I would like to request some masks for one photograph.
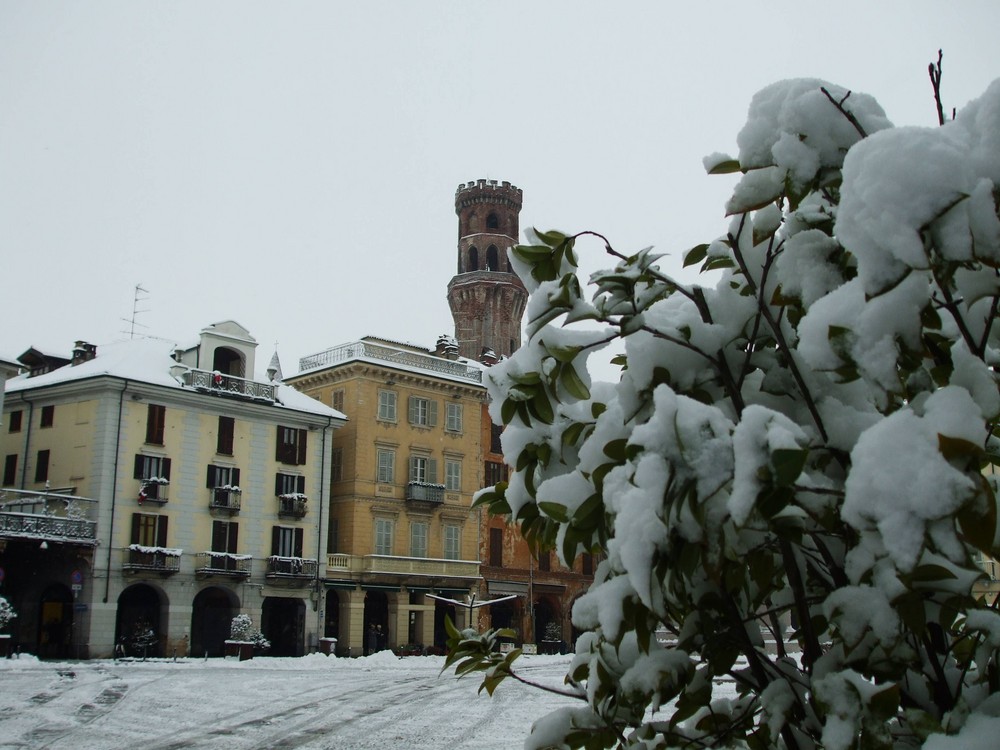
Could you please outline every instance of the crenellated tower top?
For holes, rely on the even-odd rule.
[[[482,179],[458,185],[455,196],[455,209],[458,216],[458,243],[457,274],[448,285],[448,298],[455,323],[455,334],[462,356],[479,360],[485,351],[509,357],[519,346],[521,321],[527,299],[527,293],[518,277],[513,272],[507,254],[508,248],[517,243],[519,232],[519,215],[522,205],[522,190],[509,182]]]

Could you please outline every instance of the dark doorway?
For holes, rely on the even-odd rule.
[[[261,631],[271,644],[268,654],[274,656],[301,656],[304,652],[304,639],[305,605],[303,600],[295,598],[267,597],[263,602],[261,618]]]
[[[326,595],[326,606],[324,632],[324,637],[339,639],[339,608],[340,610],[339,596],[335,590],[329,589]]]
[[[63,584],[56,583],[47,587],[41,595],[38,622],[38,655],[42,658],[66,658],[70,657],[73,622],[73,597],[69,588]]]
[[[384,592],[376,591],[366,591],[365,597],[363,623],[364,631],[364,651],[366,655],[385,649],[388,645],[388,597]]]
[[[147,584],[136,584],[124,590],[118,599],[118,603],[115,635],[116,651],[119,655],[142,657],[153,657],[162,655],[163,644],[161,620],[166,608],[159,592]]]
[[[213,370],[223,374],[239,377],[244,377],[244,368],[243,359],[239,352],[225,347],[220,347],[215,350],[213,358]]]
[[[541,644],[546,641],[551,642],[557,642],[562,639],[561,630],[556,606],[546,597],[541,597],[534,602],[534,638],[536,644]]]
[[[235,594],[225,589],[217,587],[209,587],[199,592],[195,597],[192,608],[190,655],[216,657],[225,655],[224,641],[229,638],[232,618],[239,612],[239,601]]]

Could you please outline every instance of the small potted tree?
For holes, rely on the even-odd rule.
[[[246,614],[241,614],[234,617],[231,622],[231,631],[230,638],[225,641],[226,656],[238,656],[240,661],[252,659],[256,649],[262,652],[270,649],[270,643],[263,635],[260,630],[254,627],[250,615]]]
[[[3,632],[11,621],[17,616],[13,607],[4,597],[0,596],[0,656],[9,657],[11,653],[10,647],[11,641],[11,636]]]

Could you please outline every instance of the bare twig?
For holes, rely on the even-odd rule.
[[[853,113],[848,110],[844,107],[844,102],[846,102],[852,92],[848,91],[840,101],[836,100],[825,86],[820,88],[824,94],[855,128],[863,139],[868,135],[864,128]]]
[[[945,124],[945,117],[940,88],[942,71],[942,50],[939,49],[937,64],[932,62],[928,66],[928,72],[932,85],[938,118],[939,125]]]

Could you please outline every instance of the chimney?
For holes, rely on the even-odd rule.
[[[84,362],[93,360],[97,354],[97,346],[78,339],[75,343],[72,353],[71,365],[76,366]]]

